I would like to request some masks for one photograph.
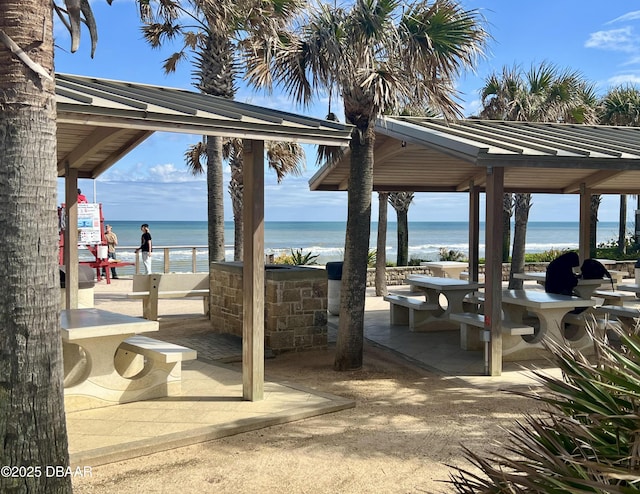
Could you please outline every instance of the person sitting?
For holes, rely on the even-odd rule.
[[[82,193],[80,188],[78,188],[77,191],[78,195],[77,200],[78,203],[88,203],[88,201],[85,195],[83,194]]]
[[[554,294],[569,295],[574,295],[573,290],[578,284],[578,277],[572,269],[580,265],[578,253],[572,252],[568,252],[561,255],[549,263],[546,271],[545,282],[545,292]]]

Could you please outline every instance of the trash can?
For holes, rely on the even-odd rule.
[[[341,284],[343,261],[331,262],[326,263],[326,267],[328,279],[327,298],[328,312],[333,315],[339,315]]]

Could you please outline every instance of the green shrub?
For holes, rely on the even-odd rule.
[[[600,336],[595,341],[600,365],[593,365],[580,353],[558,344],[547,344],[565,379],[554,378],[535,370],[536,379],[546,387],[546,393],[518,393],[545,403],[546,413],[539,416],[526,415],[511,431],[507,444],[498,444],[502,452],[492,452],[481,456],[465,448],[465,457],[483,473],[471,472],[455,466],[449,481],[458,493],[567,493],[591,493],[608,494],[640,492],[640,335],[637,327],[634,335],[628,335],[619,330],[615,332],[621,343],[618,349]]]
[[[301,249],[297,249],[295,252],[292,248],[289,254],[282,254],[275,258],[274,261],[275,264],[300,265],[312,265],[317,264],[316,259],[320,256],[316,255],[312,255],[311,251],[303,254]]]
[[[408,265],[411,266],[419,266],[421,262],[425,262],[427,261],[426,259],[416,258],[410,258],[409,262],[408,260]]]
[[[525,262],[549,262],[555,259],[561,255],[571,251],[568,249],[555,249],[551,249],[540,253],[533,253],[525,254]]]
[[[375,249],[371,249],[368,251],[367,258],[367,265],[370,269],[371,268],[375,267],[376,263],[377,252]]]
[[[463,252],[455,250],[448,250],[442,246],[439,250],[439,261],[466,261],[468,260]]]

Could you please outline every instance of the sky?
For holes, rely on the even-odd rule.
[[[491,39],[486,48],[486,55],[470,70],[463,73],[457,83],[465,116],[475,115],[480,107],[478,92],[489,75],[515,65],[525,70],[542,62],[549,62],[562,69],[578,70],[602,94],[620,84],[640,84],[640,2],[625,0],[610,0],[605,3],[589,0],[461,0],[466,9],[477,9],[484,16]],[[201,137],[174,133],[156,133],[122,159],[96,180],[80,180],[79,185],[90,202],[102,202],[105,220],[162,221],[207,221],[206,182],[204,176],[194,177],[187,171],[184,161],[184,151]],[[142,38],[135,0],[114,0],[110,7],[105,0],[93,0],[91,4],[98,26],[98,44],[94,58],[90,58],[90,38],[84,25],[79,49],[74,55],[69,52],[70,38],[60,21],[54,24],[56,72],[159,85],[194,90],[191,65],[185,61],[174,74],[165,75],[161,64],[174,50],[150,48]],[[267,170],[265,178],[265,221],[347,221],[347,192],[310,192],[307,182],[317,170],[314,146],[306,146],[306,169],[302,177],[287,177],[278,185],[274,173]],[[468,195],[460,193],[417,193],[409,211],[409,221],[467,221]],[[251,89],[241,84],[237,94],[237,100],[269,108],[290,111],[322,119],[328,112],[328,97],[321,97],[307,108],[297,106],[285,94],[276,91],[272,94]],[[578,204],[577,195],[534,195],[529,221],[578,221]],[[602,221],[618,221],[619,196],[604,196],[598,217]],[[224,215],[226,220],[232,220],[231,202],[226,193]],[[59,203],[64,201],[63,182],[59,179],[58,190]],[[340,115],[340,102],[334,98],[331,103],[332,110]],[[377,197],[374,193],[372,219],[377,217]],[[629,222],[633,218],[634,200],[629,205]],[[226,184],[230,176],[227,165],[224,171]],[[389,220],[393,221],[393,211],[390,207]]]

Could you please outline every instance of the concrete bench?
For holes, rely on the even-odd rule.
[[[485,299],[484,294],[480,293],[475,293],[466,295],[463,301],[463,307],[466,312],[475,313],[482,313],[484,308]]]
[[[462,271],[460,274],[459,278],[462,280],[467,280],[471,277],[470,276],[468,271]],[[484,275],[483,273],[479,273],[478,278],[480,279],[477,281],[484,281]]]
[[[612,305],[603,305],[594,309],[597,314],[606,316],[607,318],[614,317],[621,325],[624,330],[629,333],[634,331],[640,320],[640,310],[637,308]]]
[[[484,328],[484,314],[469,312],[462,313],[455,313],[450,315],[450,319],[454,320],[461,323],[461,325],[468,325],[480,328]],[[521,323],[516,323],[503,320],[501,325],[503,334],[514,335],[527,335],[534,334],[534,327]]]
[[[181,378],[182,362],[197,359],[197,351],[182,346],[140,335],[136,335],[127,339],[120,344],[115,356],[115,368],[123,377],[130,378],[134,382],[138,379],[144,379],[145,385],[145,399],[175,395],[181,392]]]
[[[598,305],[608,305],[623,306],[624,301],[634,300],[636,298],[635,294],[627,292],[606,290],[596,290],[593,295],[593,298],[600,299],[604,300]]]
[[[488,373],[489,361],[489,344],[491,340],[490,330],[485,329],[484,318],[484,314],[470,312],[454,313],[450,315],[450,319],[460,323],[460,328],[461,348],[464,350],[476,350],[480,348],[482,343],[484,343],[484,353],[485,373]],[[502,320],[501,326],[503,334],[507,336],[514,336],[533,335],[535,331],[534,327],[525,324]],[[471,332],[470,327],[478,328],[480,330]]]
[[[128,298],[142,299],[143,317],[150,320],[158,320],[158,300],[193,297],[203,297],[204,314],[209,315],[209,290],[210,284],[209,273],[161,273],[148,275],[133,275],[133,291],[127,294]]]
[[[419,299],[397,294],[388,294],[382,298],[390,304],[390,325],[407,325],[412,329],[421,323],[429,319],[433,314],[442,308],[437,304],[429,303]]]

